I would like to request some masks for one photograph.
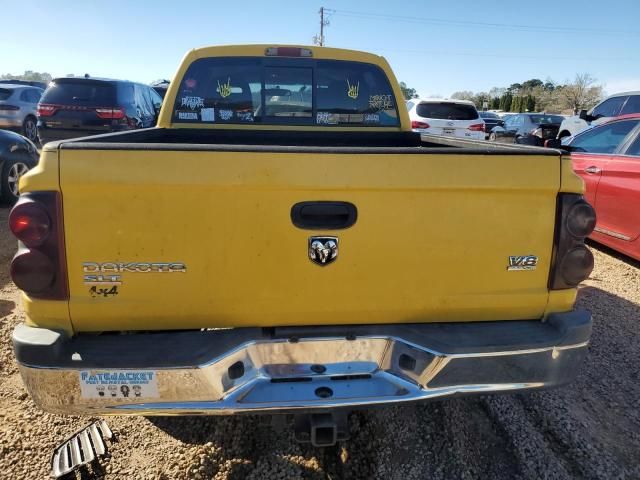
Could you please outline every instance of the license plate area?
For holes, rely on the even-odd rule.
[[[443,128],[443,135],[455,135],[455,128]]]

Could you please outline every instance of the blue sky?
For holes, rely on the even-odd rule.
[[[70,73],[130,79],[147,83],[158,78],[171,78],[182,56],[191,48],[205,45],[251,43],[278,43],[311,44],[319,29],[319,6],[334,10],[325,34],[327,46],[366,50],[385,55],[399,79],[416,88],[421,96],[439,95],[446,96],[458,90],[486,91],[494,86],[506,86],[532,78],[550,78],[560,82],[572,79],[576,73],[588,72],[595,76],[608,93],[640,88],[640,0],[526,2],[486,0],[373,2],[365,0],[321,1],[306,0],[234,1],[203,0],[101,1],[8,1],[3,7],[4,19],[0,33],[0,73],[21,73],[25,70],[46,71],[57,77]]]

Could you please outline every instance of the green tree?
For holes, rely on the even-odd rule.
[[[517,112],[519,107],[519,96],[514,96],[516,97],[513,97],[509,111],[512,112]]]
[[[519,92],[522,88],[522,84],[518,83],[512,83],[507,89],[510,93],[515,94],[519,93]]]
[[[408,87],[405,82],[400,82],[400,84],[399,84],[405,100],[409,100],[414,98],[418,98],[418,93],[417,95],[416,89]]]
[[[526,81],[522,83],[522,89],[527,91],[537,87],[543,86],[543,82],[539,79],[535,78]]]
[[[501,98],[500,102],[500,106],[499,108],[504,111],[509,112],[511,108],[513,97],[511,93],[507,92]]]
[[[518,112],[521,113],[525,111],[526,109],[527,104],[527,100],[526,96],[519,96],[520,100]]]
[[[491,109],[495,110],[500,109],[500,97],[493,97],[490,104],[491,108]]]
[[[526,101],[526,107],[527,111],[531,112],[535,112],[536,102],[535,97],[531,95],[528,95]]]

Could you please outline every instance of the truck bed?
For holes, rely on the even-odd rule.
[[[322,131],[294,131],[246,129],[240,130],[222,129],[152,128],[100,135],[50,143],[49,146],[67,149],[106,149],[111,150],[134,149],[181,150],[215,150],[256,151],[278,149],[293,151],[335,151],[339,153],[432,153],[457,154],[463,148],[465,154],[546,155],[558,156],[560,151],[516,144],[512,145],[481,141],[461,139],[410,132]]]

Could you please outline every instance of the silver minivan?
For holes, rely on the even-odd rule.
[[[3,84],[0,84],[0,129],[5,129],[17,131],[35,143],[37,140],[37,105],[43,92],[41,88],[16,84]]]

